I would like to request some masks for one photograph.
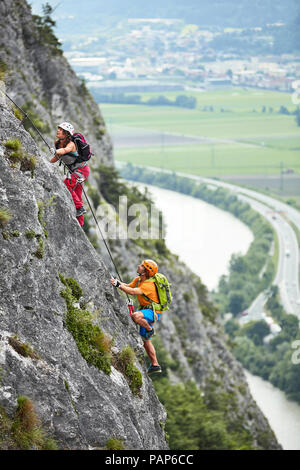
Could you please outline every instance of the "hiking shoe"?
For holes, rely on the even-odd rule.
[[[146,338],[144,339],[149,340],[155,333],[154,334],[154,330],[152,327],[152,330],[148,331],[147,330],[143,336],[143,338]]]
[[[161,367],[160,365],[154,366],[151,364],[148,369],[147,372],[148,374],[157,373],[161,373],[162,371]]]
[[[80,217],[82,215],[86,213],[86,208],[85,210],[84,206],[81,206],[80,208],[76,210],[76,217]]]

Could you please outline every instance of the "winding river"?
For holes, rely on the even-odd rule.
[[[232,253],[246,253],[253,239],[252,233],[247,226],[230,214],[200,200],[183,194],[147,185],[153,200],[158,208],[162,211],[166,227],[166,243],[169,249],[174,253],[198,275],[209,290],[216,289],[220,275],[228,273],[229,263]],[[139,188],[144,188],[144,184],[138,184]]]
[[[210,290],[217,288],[219,277],[223,274],[227,274],[230,257],[234,253],[245,253],[253,239],[252,232],[245,225],[228,213],[221,210],[198,199],[171,191],[147,185],[153,200],[158,208],[162,211],[166,224],[166,243],[170,250],[178,255],[180,259],[193,270]],[[277,389],[268,382],[245,371],[246,378],[253,397],[268,420],[279,442],[285,450],[300,450],[300,407],[297,403],[287,400],[283,392]],[[144,184],[138,184],[140,188],[144,188]]]

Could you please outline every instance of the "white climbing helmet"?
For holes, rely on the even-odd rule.
[[[62,122],[64,123],[61,123],[58,127],[63,129],[64,130],[68,132],[72,135],[73,135],[74,131],[74,127],[72,126],[73,125],[67,122]]]

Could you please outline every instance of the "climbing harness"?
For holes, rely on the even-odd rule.
[[[84,183],[85,179],[82,175],[82,174],[76,171],[78,168],[75,171],[74,169],[72,175],[77,175],[75,176],[77,180],[75,185],[71,192],[72,193],[76,188],[78,184],[82,185]],[[69,169],[67,176],[67,179],[71,179],[71,173]],[[82,168],[88,164],[86,163],[79,168]]]
[[[82,175],[78,176],[79,173],[76,174],[76,170],[72,171],[61,159],[60,161],[70,174],[71,173],[77,180],[76,185],[81,183],[83,192],[98,229],[102,239],[104,243],[108,253],[119,279],[123,282],[108,245],[107,244],[92,207],[91,206],[89,199],[83,186],[84,178],[83,180]],[[1,90],[5,95],[22,113],[24,117],[23,118],[20,125],[27,119],[29,120],[31,124],[42,140],[48,148],[51,154],[53,154],[53,150],[33,122],[26,112],[18,105],[15,102],[4,90]],[[129,297],[127,293],[125,293],[127,298],[129,314],[132,317],[134,310],[133,302]]]

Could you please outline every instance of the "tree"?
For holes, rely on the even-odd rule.
[[[56,22],[51,18],[51,14],[52,14],[54,10],[51,5],[47,2],[45,3],[47,4],[42,5],[43,15],[43,20],[44,24],[46,24],[51,28],[55,27],[56,26]]]
[[[284,106],[282,105],[279,110],[279,114],[283,114],[288,115],[290,114],[289,110]]]
[[[225,332],[232,338],[234,338],[235,334],[239,331],[240,327],[238,322],[232,318],[225,323]]]
[[[283,331],[290,339],[294,339],[296,337],[299,327],[299,322],[298,318],[294,315],[290,314],[288,314],[284,316],[280,322],[280,326],[282,327]]]
[[[239,292],[240,291],[234,291],[230,293],[229,298],[229,305],[228,303],[229,310],[231,313],[235,315],[239,313],[243,310],[244,306],[245,300],[244,294]]]
[[[300,127],[300,108],[298,107],[295,113],[295,117],[297,125]]]
[[[193,97],[189,97],[185,95],[180,95],[176,97],[175,104],[176,106],[188,108],[192,109],[196,107],[197,102],[195,98]]]
[[[35,15],[32,16],[36,26],[39,36],[39,41],[43,44],[49,46],[54,54],[61,54],[63,53],[60,42],[54,33],[53,29],[56,25],[56,22],[51,18],[51,14],[52,14],[54,10],[51,5],[47,2],[46,4],[42,6],[43,16]]]
[[[229,287],[228,284],[228,280],[226,276],[224,275],[222,275],[219,280],[218,288],[219,292],[224,292],[222,293],[227,294],[228,292]]]
[[[269,334],[270,334],[270,329],[268,325],[267,325],[265,321],[261,320],[262,321],[252,321],[248,323],[242,328],[242,332],[243,332],[253,341],[255,345],[262,345],[263,343],[263,338]]]
[[[247,268],[247,264],[243,257],[239,255],[235,254],[233,254],[230,261],[230,271],[235,272],[241,273],[246,272]]]

